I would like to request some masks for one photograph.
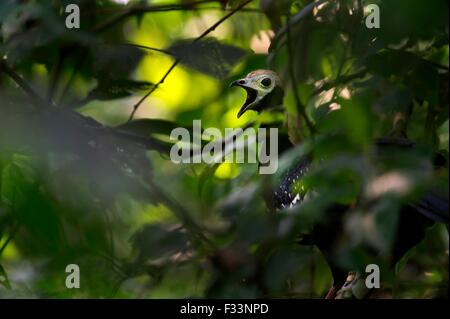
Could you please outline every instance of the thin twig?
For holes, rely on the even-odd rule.
[[[449,66],[441,64],[440,63],[429,60],[424,57],[414,53],[410,51],[408,51],[408,46],[412,45],[408,41],[403,47],[399,49],[387,48],[385,49],[392,52],[399,53],[408,54],[413,56],[417,59],[434,67],[440,70],[449,72],[448,71],[450,70]]]
[[[293,54],[294,54],[291,41],[291,28],[288,22],[286,26],[287,28],[287,35],[288,57],[288,67],[290,75],[292,86],[293,92],[297,110],[304,119],[307,126],[311,134],[315,133],[315,129],[306,112],[305,107],[301,101],[297,91],[298,87],[294,68],[293,61]]]
[[[147,92],[133,107],[133,109],[129,117],[128,122],[132,120],[135,114],[142,103],[162,84],[163,84],[166,79],[176,66],[181,62],[181,58],[177,58],[163,76],[152,88],[149,92]],[[202,39],[217,28],[221,24],[253,0],[247,0],[238,6],[233,10],[219,20],[213,25],[206,30],[199,36],[192,41],[192,43],[195,43]]]
[[[233,10],[233,8],[224,8],[220,6],[210,6],[192,7],[192,3],[187,7],[184,5],[172,4],[170,8],[168,4],[164,5],[164,8],[156,9],[154,4],[152,7],[155,9],[149,11],[154,13],[165,12],[189,11],[211,11],[215,10],[226,11],[228,12]],[[95,11],[87,12],[82,12],[80,17],[84,17],[95,14],[98,15],[109,13],[107,12],[117,11],[116,6],[115,8],[101,9]],[[262,10],[258,8],[243,8],[241,12],[250,13],[265,14]],[[216,3],[217,1],[211,1]]]
[[[170,56],[174,56],[174,54],[173,53],[163,49],[137,44],[129,42],[126,42],[122,43],[113,43],[108,45],[116,45],[130,46],[146,50],[153,51],[165,54]],[[85,104],[91,101],[91,97],[88,96],[84,98],[83,99],[68,103],[70,108],[76,108]],[[74,68],[74,69],[68,82],[65,87],[64,91],[59,103],[62,105],[64,98],[74,79],[75,71],[78,68]],[[63,105],[66,106],[68,105]]]
[[[143,181],[143,184],[149,188],[151,195],[155,196],[174,213],[176,217],[180,220],[183,225],[193,236],[197,236],[201,241],[207,244],[212,248],[215,248],[215,244],[203,233],[200,227],[195,220],[192,219],[188,211],[177,201],[167,194],[157,185],[151,180]]]
[[[423,59],[426,63],[428,63],[433,66],[437,68],[438,69],[449,72],[450,70],[449,66],[443,65],[429,60]]]
[[[166,194],[155,184],[151,180],[146,182],[144,182],[150,192],[156,194],[157,199],[158,198],[173,211],[182,222],[184,226],[204,242],[209,244],[210,246],[214,247],[214,245],[203,233],[195,221],[190,218],[189,213],[185,210],[183,206]],[[35,105],[37,109],[47,108],[50,104],[48,103],[31,88],[20,75],[19,75],[7,64],[5,60],[0,60],[0,71],[4,72],[14,80],[26,93]],[[0,249],[0,253],[1,253],[11,239],[8,239]],[[209,29],[215,28],[218,24],[217,23]],[[74,112],[73,114],[79,116],[84,119],[82,116]],[[12,233],[16,233],[15,229]],[[246,3],[253,1],[250,0]]]
[[[55,93],[56,92],[60,77],[63,69],[65,57],[65,51],[64,49],[60,49],[56,64],[55,65],[54,69],[52,71],[51,77],[49,81],[49,85],[47,95],[47,101],[51,102]]]
[[[79,50],[77,51],[81,53],[80,54],[76,60],[70,76],[60,96],[58,104],[62,106],[63,106],[64,102],[65,99],[68,92],[71,87],[74,80],[75,80],[75,76],[78,71],[81,67],[86,57],[86,51],[84,51],[80,52]]]
[[[200,4],[214,2],[213,0],[204,0],[196,2],[187,4],[176,4],[154,5],[138,5],[132,6],[128,8],[122,12],[114,16],[110,19],[99,24],[93,28],[93,32],[98,33],[105,31],[128,17],[135,15],[146,13],[168,11],[177,9],[181,10],[184,8],[186,8]],[[59,103],[61,105],[63,105],[66,96],[74,80],[79,68],[82,66],[86,57],[86,51],[82,51],[75,63],[75,65],[69,78],[60,96]]]
[[[101,251],[88,248],[88,251],[104,259],[105,261],[110,263],[114,272],[118,275],[121,276],[125,276],[126,274],[126,270],[123,266],[119,264],[119,260],[117,260],[117,258],[110,256],[105,253],[101,252]]]
[[[211,32],[213,31],[221,24],[229,18],[239,11],[248,4],[254,0],[248,0],[242,3],[222,18],[216,22],[216,23],[206,30],[198,37],[193,41],[194,43],[200,40],[206,36]]]
[[[129,42],[124,42],[126,43],[120,43],[115,45],[123,45],[130,46],[138,48],[147,50],[152,51],[163,53],[167,55],[174,56],[174,53],[170,52],[170,51],[158,48],[142,45]]]
[[[88,119],[82,115],[76,112],[66,113],[67,118],[77,122],[81,125],[82,123],[92,127],[92,122],[96,122],[94,128],[103,130],[108,129],[112,133],[118,136],[132,140],[151,149],[157,150],[161,152],[166,152],[167,150],[164,145],[149,137],[143,137],[124,131],[117,130],[113,128],[106,128],[99,123],[91,119]],[[3,71],[15,81],[18,85],[28,96],[36,110],[44,110],[50,107],[57,107],[53,104],[47,103],[41,96],[26,83],[24,79],[13,70],[4,60],[0,60],[0,72]]]
[[[285,26],[278,31],[275,36],[274,39],[271,44],[271,47],[275,49],[278,47],[279,42],[282,38],[284,34],[287,34],[288,30],[288,26],[289,28],[293,26],[294,26],[300,22],[307,15],[311,12],[313,11],[313,9],[322,4],[331,0],[318,0],[320,1],[313,2],[306,6],[292,17],[293,18],[289,18]]]

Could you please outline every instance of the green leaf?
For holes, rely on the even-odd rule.
[[[446,0],[435,0],[432,5],[420,0],[398,0],[394,1],[380,1],[380,22],[379,37],[386,43],[397,43],[407,38],[416,39],[423,39],[430,40],[436,37],[439,33],[443,35],[448,39],[448,10],[449,2]]]
[[[37,48],[47,47],[47,57],[53,56],[49,46],[52,41],[57,40],[60,35],[63,34],[65,28],[63,23],[61,23],[56,14],[50,7],[43,5],[39,5],[35,3],[29,3],[12,8],[10,6],[8,16],[3,17],[3,22],[1,28],[1,36],[5,43],[0,53],[7,55],[10,62],[22,62],[29,58],[36,60],[36,58],[33,54]]]
[[[379,99],[375,101],[375,110],[382,114],[393,114],[400,111],[402,112],[406,112],[410,106],[413,100],[413,96],[410,91],[403,88],[399,88],[394,86],[385,90],[383,95]]]
[[[271,291],[279,292],[286,285],[288,280],[293,277],[295,273],[298,269],[300,265],[305,264],[309,261],[305,257],[301,255],[291,247],[287,247],[282,250],[275,252],[268,261],[267,270],[264,276],[264,283],[269,287]]]
[[[1,264],[0,265],[0,285],[2,285],[6,287],[7,289],[11,289],[11,286],[6,272]]]
[[[124,124],[116,127],[117,129],[140,135],[138,136],[149,137],[155,134],[159,134],[163,135],[170,136],[172,131],[177,128],[181,127],[186,129],[191,132],[193,127],[184,127],[180,124],[163,119],[148,119],[140,119],[131,121]]]
[[[6,17],[8,17],[9,14],[15,10],[18,5],[18,3],[14,0],[5,0],[0,3],[0,23],[2,23]]]
[[[20,169],[17,165],[13,164],[8,164],[3,168],[2,173],[2,179],[1,184],[2,184],[0,197],[2,202],[9,206],[15,205],[18,203],[22,204],[27,202],[28,195],[32,188],[30,187]]]
[[[414,54],[403,51],[387,50],[374,54],[370,55],[365,59],[365,63],[367,67],[371,73],[380,75],[384,77],[388,78],[392,76],[400,76],[406,74],[412,70],[420,61],[420,57]]]

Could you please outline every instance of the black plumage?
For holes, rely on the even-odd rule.
[[[288,171],[279,184],[275,190],[273,196],[273,207],[280,209],[291,207],[296,204],[302,202],[306,193],[305,190],[300,188],[298,184],[309,168],[310,162],[309,158],[304,158],[297,163]]]
[[[400,208],[397,233],[392,250],[391,266],[395,265],[409,249],[418,244],[424,238],[426,229],[436,222],[449,223],[449,205],[448,200],[428,189],[419,200],[407,204]],[[351,269],[344,269],[336,263],[336,244],[343,232],[344,215],[351,208],[345,205],[333,204],[326,209],[325,218],[313,227],[312,233],[299,239],[299,244],[316,245],[323,255],[330,267],[334,281],[333,285],[326,297],[333,298],[338,290],[346,281],[348,273]],[[307,172],[311,164],[311,157],[305,157],[296,162],[281,180],[274,190],[273,197],[273,206],[277,209],[285,209],[297,205],[301,205],[305,198],[306,190],[299,188],[298,184]],[[387,148],[409,148],[414,147],[414,143],[405,139],[395,139],[383,138],[375,142],[378,152],[382,152]],[[431,160],[434,165],[434,169],[438,170],[446,165],[445,160],[437,154]]]

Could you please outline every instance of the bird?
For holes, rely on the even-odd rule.
[[[285,132],[279,135],[281,154],[295,146],[299,141],[294,138],[296,126],[290,126],[289,114],[283,108],[284,93],[283,82],[278,74],[271,70],[260,69],[251,72],[243,78],[231,82],[232,87],[236,86],[245,90],[247,95],[244,103],[240,108],[237,114],[238,119],[247,111],[255,111],[259,114],[263,111],[287,113],[283,123],[272,123]],[[392,268],[409,249],[418,244],[424,237],[426,228],[436,222],[449,223],[448,200],[428,190],[419,200],[406,204],[400,209],[397,239],[394,244],[391,264]],[[324,221],[314,225],[311,234],[304,236],[297,241],[301,244],[316,245],[329,265],[333,279],[333,284],[324,298],[332,299],[337,297],[339,292],[349,285],[348,278],[356,278],[349,276],[350,269],[345,269],[335,261],[335,244],[344,230],[344,214],[351,208],[347,205],[336,203],[327,208]],[[296,160],[274,188],[271,200],[267,206],[280,210],[302,204],[307,196],[308,191],[297,187],[299,181],[305,176],[312,164],[312,157],[308,155]],[[391,138],[381,137],[374,141],[377,150],[393,148],[407,150],[415,147],[415,143],[405,138]],[[437,153],[432,160],[435,170],[446,165],[446,159],[441,157]]]
[[[276,72],[269,70],[256,70],[249,73],[245,78],[237,80],[231,83],[230,87],[237,86],[241,87],[247,91],[247,97],[244,103],[241,107],[237,115],[239,119],[247,110],[254,110],[259,112],[270,107],[276,107],[282,105],[284,97],[284,92],[280,78]]]

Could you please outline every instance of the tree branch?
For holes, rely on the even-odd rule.
[[[181,60],[180,58],[177,58],[174,62],[159,81],[153,86],[151,90],[144,95],[133,107],[133,109],[129,117],[128,122],[132,120],[133,119],[135,114],[142,103],[157,89],[160,85],[164,83],[164,82],[167,77],[178,64]]]
[[[146,50],[151,51],[153,51],[165,54],[170,56],[174,56],[175,55],[171,52],[170,51],[158,48],[152,47],[147,46],[133,43],[129,42],[124,42],[126,43],[120,43],[117,45],[123,45],[130,46]]]
[[[100,130],[107,130],[116,135],[136,142],[144,146],[164,153],[167,149],[161,144],[152,138],[139,136],[125,131],[118,130],[114,128],[106,127],[94,120],[76,112],[70,110],[64,113],[59,113],[60,117],[62,115],[64,120],[76,122],[80,127],[80,129],[84,129],[88,128]],[[5,73],[27,94],[36,110],[45,110],[51,107],[56,108],[54,104],[48,102],[43,98],[19,75],[9,66],[5,60],[0,60],[0,74],[2,71]]]
[[[33,105],[38,109],[44,109],[50,106],[55,106],[50,102],[48,102],[37,93],[17,72],[10,67],[3,58],[0,62],[0,72],[3,72],[9,76],[29,97]]]
[[[67,82],[63,89],[59,99],[58,102],[59,105],[64,106],[64,102],[67,94],[72,85],[72,84],[75,79],[76,74],[83,64],[86,57],[86,52],[84,51],[80,52],[80,50],[77,50],[77,54],[78,52],[80,53],[77,58],[74,66]]]
[[[204,242],[211,246],[214,246],[212,242],[205,236],[195,221],[191,218],[189,213],[185,210],[183,206],[169,196],[150,180],[142,182],[147,185],[146,189],[153,195],[169,207],[180,220],[186,228]],[[153,143],[151,139],[135,136],[131,134],[103,126],[94,120],[86,118],[80,114],[70,110],[65,114],[69,117],[64,117],[64,119],[72,121],[80,125],[80,129],[89,129],[110,130],[111,133],[116,134],[121,137],[132,139],[136,141],[141,140],[139,141],[143,144]],[[54,105],[48,103],[28,85],[28,83],[9,66],[5,60],[0,60],[0,72],[6,73],[27,94],[37,110],[42,110]],[[15,234],[17,230],[15,227],[10,236],[0,249],[0,254]]]
[[[12,229],[8,236],[0,248],[0,257],[8,245],[14,238],[20,228],[20,224],[17,222],[12,228]]]
[[[215,248],[215,244],[204,234],[201,226],[192,218],[190,213],[176,200],[167,194],[156,184],[151,180],[142,182],[149,188],[150,196],[156,196],[162,203],[168,207],[181,222],[184,228],[188,230],[193,236],[195,236],[211,248]]]
[[[228,12],[233,10],[233,8],[223,8],[223,6],[204,6],[198,7],[192,6],[192,3],[188,6],[176,4],[168,5],[162,5],[165,7],[161,7],[161,5],[158,5],[159,9],[150,10],[152,11],[146,10],[152,13],[165,12],[190,11],[209,11],[207,10],[227,11]],[[88,12],[84,11],[80,14],[82,18],[93,14],[101,15],[113,11],[117,11],[117,8],[107,8],[103,9],[99,9],[94,12]],[[251,13],[264,14],[262,10],[258,8],[242,8],[241,12]],[[218,2],[217,0],[214,1],[207,2],[213,4]],[[157,7],[154,4],[152,7],[153,8]]]

